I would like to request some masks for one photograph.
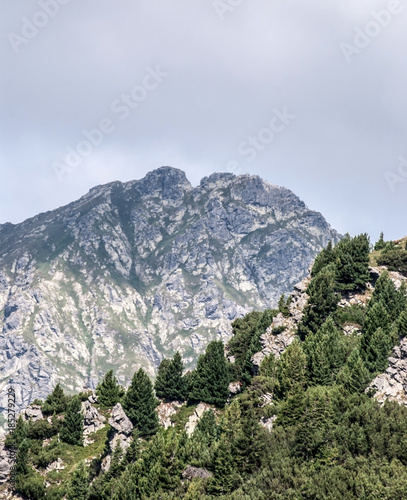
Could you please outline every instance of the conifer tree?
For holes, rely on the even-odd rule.
[[[24,439],[21,443],[18,448],[15,465],[15,472],[16,476],[22,476],[26,475],[29,471],[28,466],[28,458],[30,443],[28,439]]]
[[[155,390],[158,397],[164,399],[171,401],[179,400],[182,401],[186,398],[185,381],[183,375],[183,362],[180,354],[177,350],[172,360],[164,359],[161,363],[159,367],[155,384]]]
[[[316,333],[331,313],[335,310],[340,298],[339,294],[335,292],[335,269],[331,263],[320,271],[312,280],[308,288],[309,299],[304,311],[304,315],[299,328],[299,332],[302,338],[312,332]]]
[[[369,380],[369,373],[365,366],[359,351],[357,348],[354,348],[349,356],[345,366],[338,375],[338,382],[344,385],[349,392],[359,392],[365,389]]]
[[[204,402],[218,406],[223,407],[229,394],[228,386],[229,384],[229,373],[224,351],[224,346],[222,341],[213,341],[208,344],[205,354],[199,357],[197,367],[194,372],[192,389],[189,395],[189,400]]]
[[[383,372],[387,368],[388,358],[390,351],[391,345],[390,340],[388,335],[382,328],[378,328],[373,334],[370,339],[369,345],[366,348],[365,356],[364,356],[366,365],[370,372],[373,374],[377,372]]]
[[[363,332],[361,340],[361,348],[363,353],[367,353],[373,334],[380,328],[387,334],[389,333],[390,321],[384,305],[382,301],[378,302],[374,302],[372,306],[367,308],[366,318],[364,323]]]
[[[234,458],[232,454],[230,444],[223,438],[219,443],[215,452],[214,461],[214,477],[210,482],[208,486],[208,491],[213,494],[218,495],[223,495],[229,493],[238,485],[240,478],[234,467]]]
[[[69,489],[67,495],[67,500],[86,500],[88,487],[89,475],[85,467],[84,462],[80,462],[73,474]]]
[[[147,437],[154,435],[158,429],[158,417],[156,408],[159,403],[154,394],[153,387],[150,379],[144,370],[141,367],[134,375],[131,383],[123,399],[123,407],[128,417],[140,433],[140,436]]]
[[[336,375],[346,360],[346,344],[343,333],[337,328],[332,318],[328,318],[317,333],[309,335],[304,344],[304,350],[307,356],[308,374],[310,381],[315,385],[330,385],[334,382]]]
[[[68,404],[66,412],[64,421],[60,432],[60,436],[61,440],[69,444],[83,446],[83,415],[81,411],[81,402],[79,397],[75,395]]]
[[[281,399],[298,392],[301,392],[306,387],[306,364],[307,360],[302,348],[301,344],[296,338],[282,354],[277,367],[278,397]]]
[[[65,412],[67,407],[69,397],[65,396],[65,395],[60,383],[57,383],[53,391],[46,399],[42,408],[43,414],[50,414],[54,413],[59,414]]]
[[[333,250],[332,243],[333,242],[329,241],[327,247],[322,250],[317,256],[314,262],[311,272],[311,276],[314,277],[325,267],[330,264],[334,262],[335,258],[335,254]]]
[[[336,271],[335,276],[336,286],[339,291],[353,290],[357,288],[364,288],[370,276],[369,271],[369,256],[370,244],[367,234],[362,234],[352,239],[348,234],[341,240],[335,248],[335,265]]]
[[[380,235],[379,240],[375,243],[374,250],[377,251],[381,250],[385,247],[384,236],[383,232],[381,232]]]
[[[119,401],[122,395],[123,395],[123,391],[121,387],[118,383],[116,378],[113,374],[113,370],[109,370],[106,374],[102,382],[98,385],[96,389],[96,393],[98,398],[98,403],[105,407],[115,406]]]

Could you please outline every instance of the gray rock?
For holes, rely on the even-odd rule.
[[[84,436],[88,436],[90,434],[95,432],[104,427],[106,421],[105,417],[98,412],[96,408],[92,406],[88,400],[81,403],[81,407],[84,417],[84,426],[83,428]]]
[[[192,368],[210,340],[217,339],[228,340],[231,334],[231,321],[253,310],[274,307],[281,293],[289,293],[293,285],[304,277],[315,256],[329,240],[338,241],[339,236],[318,213],[312,211],[288,189],[272,185],[255,176],[236,176],[224,173],[214,174],[202,180],[200,186],[192,187],[181,170],[164,167],[147,174],[143,179],[124,183],[116,182],[94,188],[80,199],[66,206],[36,216],[17,225],[0,225],[0,310],[2,314],[2,330],[0,334],[0,383],[15,385],[18,409],[24,409],[36,398],[44,399],[59,381],[67,393],[72,394],[86,387],[93,390],[103,375],[106,366],[113,367],[119,380],[130,380],[135,370],[142,366],[153,376],[163,357],[171,357],[176,350],[187,353],[186,368]],[[4,391],[0,398],[0,412],[7,404]]]

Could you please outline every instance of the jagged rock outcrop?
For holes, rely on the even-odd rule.
[[[4,442],[0,442],[0,484],[5,483],[7,480],[9,476],[11,467],[10,466],[10,462],[9,455],[7,450],[4,446]]]
[[[69,394],[85,388],[95,389],[107,366],[113,367],[120,382],[130,380],[135,370],[142,365],[152,376],[162,358],[180,350],[189,368],[212,339],[228,339],[231,334],[230,322],[253,309],[273,307],[281,293],[290,292],[293,284],[303,278],[314,257],[330,240],[337,241],[340,237],[326,222],[321,214],[312,211],[288,189],[272,185],[255,176],[220,173],[204,178],[198,187],[192,187],[181,170],[164,167],[147,174],[142,180],[124,183],[116,182],[94,188],[79,200],[59,209],[40,214],[17,225],[2,224],[0,234],[0,307],[2,323],[0,337],[0,408],[6,404],[4,387],[11,382],[15,386],[18,407],[23,408],[36,398],[44,399],[59,381]]]
[[[402,339],[399,345],[393,349],[392,355],[389,359],[389,366],[384,374],[378,375],[371,383],[369,387],[377,391],[374,396],[379,402],[384,402],[385,400],[396,401],[401,404],[407,405],[407,339]]]
[[[182,475],[184,479],[191,480],[196,478],[203,479],[208,479],[214,475],[209,471],[208,470],[203,468],[199,468],[188,465],[186,469],[183,471]]]
[[[165,403],[166,402],[161,402],[157,409],[159,424],[166,429],[174,425],[171,417],[176,414],[178,409],[183,405],[183,402],[173,401],[175,402],[171,402]]]
[[[102,470],[106,471],[110,469],[112,455],[118,443],[124,452],[131,444],[132,438],[133,425],[125,413],[120,403],[118,403],[112,408],[111,417],[108,421],[113,430],[113,433],[109,441],[109,454],[103,459],[102,466]]]
[[[27,407],[21,414],[24,420],[27,421],[31,420],[31,421],[35,422],[44,418],[43,415],[42,411],[41,406],[35,405],[32,404]]]
[[[86,401],[82,402],[81,406],[81,410],[83,414],[84,418],[83,431],[85,437],[92,433],[93,433],[104,427],[106,421],[105,417],[98,412],[96,408],[91,405],[90,401]]]
[[[274,318],[272,324],[267,329],[265,333],[260,337],[260,341],[263,347],[261,351],[257,353],[252,357],[252,361],[255,368],[259,368],[264,358],[271,353],[278,359],[285,350],[294,340],[300,322],[303,316],[303,311],[309,298],[306,291],[311,278],[308,276],[294,286],[291,295],[291,301],[289,305],[289,316],[285,317],[281,312]]]
[[[211,406],[205,403],[200,402],[198,405],[195,409],[194,413],[190,416],[187,423],[185,427],[185,430],[188,436],[192,435],[199,421],[202,417],[205,411],[211,410]]]

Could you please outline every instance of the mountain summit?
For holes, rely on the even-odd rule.
[[[36,216],[16,225],[0,224],[0,293],[2,328],[0,339],[0,378],[2,386],[11,382],[16,388],[19,402],[23,407],[36,397],[45,397],[59,380],[68,392],[95,386],[105,372],[114,367],[120,381],[128,379],[140,365],[152,375],[163,356],[171,356],[178,349],[191,367],[210,339],[227,339],[231,333],[230,321],[252,310],[275,306],[280,294],[290,292],[294,284],[303,278],[316,255],[330,240],[339,241],[339,236],[319,213],[309,210],[301,200],[286,188],[274,186],[255,176],[217,173],[204,178],[196,188],[191,185],[182,171],[168,167],[162,167],[147,174],[143,179],[124,183],[114,182],[91,189],[87,195],[68,205]]]

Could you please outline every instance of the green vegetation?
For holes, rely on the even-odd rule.
[[[289,301],[281,296],[278,310],[251,313],[233,322],[233,336],[226,347],[219,340],[209,343],[195,370],[183,374],[183,361],[179,353],[161,363],[154,388],[143,368],[136,372],[124,397],[111,370],[98,387],[100,411],[107,416],[118,399],[135,427],[133,441],[126,451],[116,445],[108,472],[101,471],[101,461],[108,451],[107,441],[110,435],[106,427],[95,434],[89,447],[82,447],[80,397],[67,398],[58,385],[42,405],[53,421],[25,422],[19,417],[14,434],[7,437],[6,446],[17,448],[16,488],[26,499],[159,500],[226,498],[230,500],[339,499],[407,499],[407,408],[394,402],[379,404],[367,387],[374,377],[386,369],[391,350],[407,333],[407,292],[404,286],[396,288],[388,273],[383,271],[372,290],[367,286],[368,241],[365,234],[355,238],[347,237],[334,247],[330,244],[315,261],[308,290],[309,298],[297,336],[279,357],[265,356],[257,373],[251,361],[253,355],[261,349],[261,337],[278,312],[289,316]],[[188,400],[172,418],[174,427],[165,430],[158,425],[156,395],[167,401]],[[213,406],[203,414],[191,436],[186,435],[185,425],[200,401]],[[406,250],[385,243],[381,236],[373,257]],[[338,302],[355,292],[363,295],[367,302],[344,306]],[[67,466],[63,471],[46,472],[46,467],[60,456]],[[238,382],[243,391],[232,399],[228,391],[229,381]],[[356,326],[358,333],[344,334],[344,325]],[[273,425],[269,431],[260,422]]]

